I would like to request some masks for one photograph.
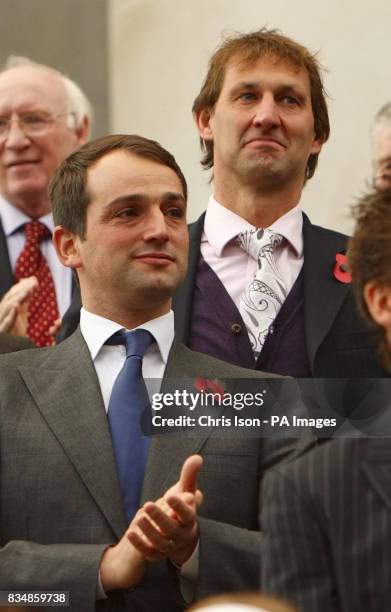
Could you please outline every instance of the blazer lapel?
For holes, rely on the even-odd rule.
[[[12,272],[9,255],[6,238],[0,218],[0,259],[1,263],[0,270],[0,296],[7,292],[14,283],[15,281]]]
[[[363,461],[362,469],[370,484],[375,489],[391,512],[391,438],[372,438],[367,440],[368,450],[368,454],[367,459]]]
[[[184,462],[187,457],[200,451],[212,431],[213,427],[205,427],[201,434],[197,430],[197,436],[184,432],[176,434],[164,434],[152,438],[148,459],[142,494],[142,502],[151,499],[155,499],[160,496],[179,479],[181,469]],[[170,385],[170,382],[187,378],[191,380],[200,375],[205,374],[198,353],[192,353],[192,364],[188,363],[188,357],[180,343],[174,340],[173,346],[170,352],[160,392],[165,392]]]
[[[196,276],[198,263],[200,255],[200,245],[204,222],[205,212],[197,221],[189,226],[189,253],[187,274],[183,283],[175,293],[173,299],[173,308],[175,315],[175,330],[177,338],[185,344],[187,344],[189,335],[193,296],[194,287]]]
[[[304,266],[304,305],[305,327],[308,354],[311,366],[313,368],[316,352],[330,329],[338,312],[350,289],[350,285],[342,283],[335,278],[333,272],[336,262],[335,258],[336,254],[346,251],[346,239],[343,235],[330,233],[322,228],[312,225],[306,215],[303,214]]]
[[[108,423],[97,377],[88,349],[79,329],[69,339],[51,350],[50,356],[40,367],[24,366],[19,368],[21,374],[48,426],[56,437],[73,465],[118,538],[122,536],[126,525],[118,482]]]

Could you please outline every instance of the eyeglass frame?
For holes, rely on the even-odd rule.
[[[4,134],[1,133],[1,126],[0,129],[0,145],[5,143],[9,135],[12,122],[16,121],[20,130],[29,138],[37,135],[44,134],[57,119],[63,116],[72,115],[76,120],[76,114],[72,111],[66,111],[52,115],[46,111],[40,110],[33,111],[28,111],[21,113],[13,113],[9,116],[0,116],[0,121],[5,118],[7,121],[7,125],[5,128]],[[31,126],[26,126],[23,122],[23,117],[28,115],[40,115],[44,126],[42,126],[36,131],[30,132]]]

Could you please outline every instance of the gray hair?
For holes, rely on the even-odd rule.
[[[92,106],[87,97],[78,85],[66,75],[51,67],[34,61],[26,57],[20,56],[10,55],[1,68],[0,73],[4,72],[13,68],[28,66],[44,69],[57,74],[61,79],[64,85],[67,95],[70,115],[69,120],[69,127],[76,129],[82,126],[85,116],[92,124],[93,118],[93,111]]]
[[[387,102],[387,103],[383,105],[377,113],[376,113],[373,125],[373,133],[380,131],[385,128],[391,127],[391,102]]]

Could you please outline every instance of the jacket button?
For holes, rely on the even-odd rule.
[[[231,325],[231,330],[233,334],[238,335],[241,333],[242,327],[239,323],[235,323]]]

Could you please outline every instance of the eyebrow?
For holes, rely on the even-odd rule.
[[[289,93],[294,93],[302,97],[306,96],[304,89],[295,83],[282,83],[276,85],[275,90],[277,92],[280,94]],[[260,83],[256,81],[243,81],[234,85],[231,90],[231,94],[235,94],[237,92],[245,89],[254,90],[263,89]]]
[[[6,117],[8,118],[15,114],[19,116],[27,114],[33,114],[37,113],[47,115],[49,116],[54,114],[48,110],[40,108],[30,108],[25,110],[15,111],[10,109],[8,112],[4,110],[0,110],[0,114],[2,117]]]
[[[141,193],[134,193],[120,196],[108,202],[104,207],[107,208],[122,204],[139,204],[144,202],[149,199],[145,194]],[[179,192],[173,192],[169,191],[163,193],[160,199],[165,202],[180,202],[186,207],[186,202],[185,198],[183,194]]]
[[[246,89],[255,89],[259,87],[259,85],[255,82],[251,82],[243,81],[236,84],[231,88],[231,92],[235,92],[239,90]]]

